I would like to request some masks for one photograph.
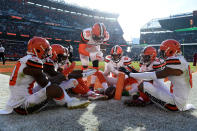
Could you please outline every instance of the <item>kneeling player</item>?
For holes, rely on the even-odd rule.
[[[106,95],[110,95],[109,97],[113,97],[113,96],[115,92],[115,88],[117,84],[118,79],[122,79],[118,77],[119,73],[120,73],[119,69],[122,67],[126,67],[127,68],[131,63],[131,59],[129,57],[125,56],[123,56],[123,52],[122,48],[118,45],[115,45],[111,50],[110,55],[106,56],[105,61],[105,69],[103,75],[104,73],[105,78],[107,81],[109,85],[109,87],[107,86],[104,87],[104,90]],[[132,94],[137,91],[138,82],[134,79],[132,78],[128,78],[128,77],[123,81],[125,81],[123,86],[125,87],[129,87],[127,86],[131,87],[127,89],[129,92],[129,94]],[[110,92],[114,92],[112,96],[111,96],[112,93]]]
[[[151,100],[152,102],[165,109],[173,111],[183,111],[196,108],[192,105],[187,103],[190,91],[191,91],[192,85],[192,75],[190,71],[190,67],[188,63],[182,55],[180,54],[181,50],[181,46],[179,42],[175,40],[166,40],[161,43],[160,50],[161,55],[166,61],[166,66],[163,70],[154,72],[136,73],[128,73],[129,76],[138,79],[143,79],[156,80],[162,78],[168,77],[168,79],[172,82],[173,86],[173,90],[171,93],[168,87],[164,86],[157,87],[150,83],[146,82],[145,82],[140,86],[140,90],[146,94]]]
[[[13,112],[13,110],[18,113],[24,115],[37,111],[44,107],[46,104],[48,99],[52,99],[61,100],[61,104],[65,104],[69,105],[69,101],[73,101],[68,99],[67,99],[65,91],[60,87],[56,84],[51,83],[43,72],[43,64],[42,60],[43,60],[49,56],[50,56],[51,52],[51,48],[48,41],[46,39],[39,37],[33,37],[28,43],[28,55],[18,60],[12,74],[10,78],[9,86],[11,95],[6,105],[6,109],[0,110],[0,114],[9,114]],[[35,82],[36,82],[43,88],[41,89],[35,93],[33,93],[32,89],[33,87]],[[83,104],[85,108],[85,105],[89,104],[89,103],[85,102]]]
[[[140,64],[141,64],[139,72],[150,72],[162,70],[164,69],[166,64],[164,60],[155,56],[157,56],[157,52],[155,48],[150,46],[146,47],[145,47],[141,53],[141,57]],[[135,93],[134,92],[133,98],[125,101],[124,103],[129,106],[143,106],[151,102],[147,95],[140,91],[139,91]],[[153,84],[155,86],[162,86],[163,84],[163,79],[159,79],[152,81],[154,80],[149,81],[145,80],[140,82],[142,85],[143,83],[144,82],[149,82]]]

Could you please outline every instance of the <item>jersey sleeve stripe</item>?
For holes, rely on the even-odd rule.
[[[171,60],[166,60],[166,65],[176,65],[181,64],[180,60],[178,59],[169,59]]]
[[[82,41],[87,42],[90,40],[85,39],[83,35],[83,31],[81,34],[81,37]]]
[[[55,65],[51,62],[48,62],[44,63],[44,65],[54,66]]]
[[[158,65],[153,65],[153,69],[157,69],[165,66],[166,64],[167,63],[163,63]]]
[[[33,61],[28,60],[26,64],[32,67],[34,67],[42,69],[43,67],[43,65],[39,63],[37,63]]]

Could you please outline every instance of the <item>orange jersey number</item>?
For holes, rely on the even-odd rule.
[[[16,64],[11,76],[9,84],[10,86],[14,86],[16,83],[17,78],[19,69],[21,65],[22,64],[18,61]]]

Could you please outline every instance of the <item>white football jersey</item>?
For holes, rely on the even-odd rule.
[[[176,104],[180,111],[184,110],[186,104],[188,99],[189,93],[192,87],[192,75],[190,71],[190,67],[188,63],[182,55],[176,55],[178,56],[174,56],[167,58],[166,63],[166,67],[172,68],[174,69],[178,69],[183,71],[183,74],[179,76],[168,76],[168,79],[172,82],[173,86],[173,96]]]
[[[131,58],[127,57],[128,56],[123,56],[119,62],[117,63],[113,62],[111,58],[111,55],[109,55],[105,57],[105,66],[104,75],[107,76],[111,74],[109,73],[111,73],[117,76],[119,72],[118,70],[120,67],[124,67],[131,64]]]
[[[92,32],[92,29],[91,28],[87,28],[83,30],[81,34],[81,39],[82,43],[83,43],[87,44],[86,51],[91,52],[95,52],[100,51],[100,45],[106,43],[106,41],[110,40],[109,39],[109,35],[108,31],[107,34],[103,41],[104,42],[97,42],[93,40],[91,32]]]
[[[43,64],[41,60],[38,57],[30,55],[28,55],[18,60],[10,78],[9,85],[10,93],[10,97],[8,101],[7,106],[13,108],[20,106],[24,101],[25,98],[30,95],[34,93],[33,92],[32,90],[34,86],[35,80],[32,76],[28,75],[26,75],[23,73],[23,69],[28,66],[27,65],[35,68],[39,68],[41,69],[43,68]]]
[[[141,65],[139,73],[140,72],[145,72],[154,71],[163,70],[165,68],[166,64],[166,63],[163,59],[157,58],[155,60],[148,65],[144,64]],[[161,87],[159,86],[163,85],[164,79],[158,79],[153,81],[153,85],[156,87]]]

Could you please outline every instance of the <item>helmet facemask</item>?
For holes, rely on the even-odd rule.
[[[97,42],[103,42],[104,38],[105,37],[101,37],[94,35],[92,35],[93,40]]]
[[[45,50],[43,56],[42,54],[43,59],[48,58],[46,57],[51,57],[52,56],[52,52],[51,47],[46,49]]]
[[[147,64],[147,65],[151,63],[151,56],[149,55],[144,55],[143,53],[139,55],[141,56],[140,63]]]
[[[165,59],[167,58],[165,52],[165,50],[159,50],[159,54],[160,58]]]
[[[68,58],[68,55],[64,54],[58,54],[57,56],[57,60],[58,64],[62,65],[66,65],[65,64]]]
[[[121,59],[122,55],[120,54],[111,54],[112,61],[116,63],[118,63]]]

